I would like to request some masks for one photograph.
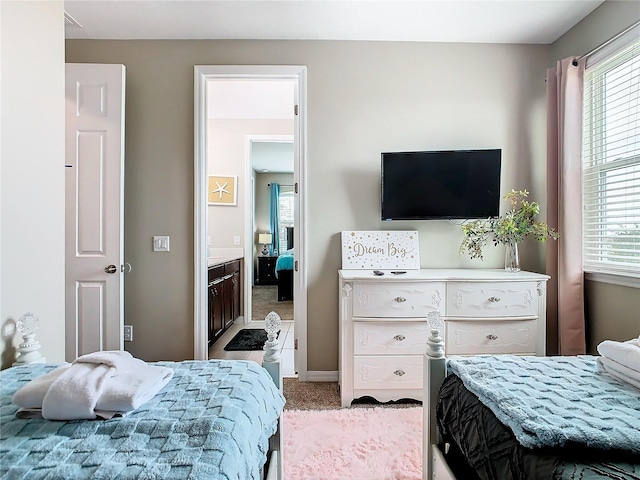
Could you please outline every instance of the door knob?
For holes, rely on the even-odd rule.
[[[105,273],[113,274],[116,273],[117,269],[117,268],[115,265],[111,264],[104,269]]]
[[[121,265],[121,270],[126,274],[130,273],[132,269],[132,267],[130,263],[126,262],[125,263],[122,267]]]

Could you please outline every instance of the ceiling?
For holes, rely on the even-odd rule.
[[[256,0],[65,0],[65,12],[82,27],[66,23],[66,39],[262,39],[337,40],[407,41],[551,44],[601,4],[605,0],[442,0],[438,1],[416,0],[323,0]]]

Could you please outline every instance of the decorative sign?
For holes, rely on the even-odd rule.
[[[217,175],[217,176],[208,176],[208,191],[207,193],[208,205],[228,205],[235,206],[237,203],[237,176],[225,176]]]
[[[409,270],[420,269],[418,231],[342,231],[342,269],[404,269]]]

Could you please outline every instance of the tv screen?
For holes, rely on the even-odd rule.
[[[405,152],[382,153],[382,171],[381,175],[382,193],[381,204],[382,220],[471,219],[495,217],[499,215],[500,191],[501,149]]]

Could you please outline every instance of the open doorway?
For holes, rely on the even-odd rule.
[[[254,285],[259,280],[258,263],[264,245],[259,244],[260,234],[269,232],[277,240],[266,246],[269,256],[276,258],[287,250],[287,243],[296,245],[290,273],[290,290],[296,301],[292,303],[295,337],[290,339],[291,346],[297,346],[294,355],[295,370],[302,381],[306,378],[306,287],[304,239],[306,235],[305,208],[305,131],[306,67],[227,66],[196,66],[196,96],[195,214],[195,270],[194,359],[208,358],[206,289],[207,285],[207,261],[212,250],[241,248],[243,260],[243,317],[236,319],[236,329],[249,325],[254,318],[251,293]],[[219,131],[212,137],[209,132],[211,122],[209,113],[211,96],[209,86],[213,82],[221,82],[227,90],[225,97],[229,100],[228,88],[243,88],[260,81],[267,89],[287,84],[292,86],[290,133],[285,131],[264,131],[255,121],[252,128],[240,134],[237,128],[247,114],[225,115],[232,124],[226,132]],[[283,185],[281,196],[284,202],[293,201],[293,224],[282,223],[280,228],[263,227],[263,220],[257,221],[256,208],[265,207],[264,195],[267,185],[261,186],[263,180],[270,184]],[[269,180],[264,174],[284,175],[285,172],[263,172],[266,168],[254,168],[253,161],[257,161],[252,152],[259,153],[263,149],[275,148],[276,143],[287,143],[293,155],[293,170],[286,179]],[[232,208],[221,206],[218,218],[207,203],[207,177],[212,175],[226,175],[237,178],[237,200]],[[276,96],[266,91],[256,96],[245,89],[234,105],[255,109],[266,108]],[[223,163],[217,164],[208,160],[216,145],[225,144],[226,154],[216,156],[223,159]],[[244,143],[244,156],[230,154],[240,137]],[[269,142],[264,141],[275,135],[281,137]]]
[[[254,242],[254,276],[252,286],[251,321],[261,321],[271,311],[278,313],[282,320],[294,321],[293,271],[295,255],[294,244],[295,221],[294,214],[295,201],[293,136],[283,136],[250,137],[251,163],[254,179],[253,234]]]

